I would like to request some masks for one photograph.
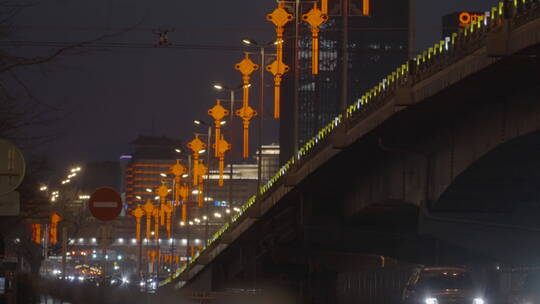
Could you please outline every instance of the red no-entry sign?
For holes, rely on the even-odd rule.
[[[92,215],[96,218],[102,221],[109,221],[114,219],[121,213],[122,207],[122,201],[121,197],[114,189],[110,188],[100,188],[91,195],[88,203],[88,207]]]

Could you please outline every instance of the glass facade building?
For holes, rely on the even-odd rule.
[[[291,69],[284,77],[282,93],[282,106],[280,128],[281,164],[293,155],[295,143],[294,129],[295,92],[298,91],[298,146],[302,146],[307,141],[319,130],[340,113],[342,108],[355,102],[367,91],[408,59],[410,34],[409,29],[409,0],[329,0],[329,20],[321,26],[319,50],[319,75],[311,75],[312,31],[307,23],[301,22],[298,29],[298,38],[296,38],[296,26],[294,22],[289,23],[285,31],[284,61]],[[301,1],[300,6],[301,15],[307,13],[314,5],[309,1]],[[295,10],[294,3],[286,7],[292,14]],[[294,48],[296,40],[298,47]]]

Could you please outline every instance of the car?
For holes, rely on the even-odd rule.
[[[483,294],[476,288],[469,271],[464,268],[458,267],[425,267],[421,266],[416,269],[411,276],[403,292],[402,304],[487,304],[484,299]]]

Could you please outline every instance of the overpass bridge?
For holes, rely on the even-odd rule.
[[[401,66],[320,131],[259,190],[230,221],[223,226],[207,243],[205,249],[171,278],[160,283],[163,291],[188,290],[217,291],[249,286],[254,289],[264,286],[278,286],[297,294],[328,299],[334,295],[320,294],[323,286],[336,283],[335,274],[344,271],[391,264],[389,257],[418,263],[514,261],[516,257],[534,260],[540,251],[538,239],[540,228],[534,217],[540,214],[538,206],[540,174],[540,90],[539,86],[540,0],[516,0],[503,2],[489,11],[489,17],[440,42]],[[452,259],[459,254],[463,259]]]

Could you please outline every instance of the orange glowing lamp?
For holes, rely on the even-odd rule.
[[[203,205],[203,196],[204,182],[203,184],[204,179],[204,175],[208,173],[208,169],[200,159],[197,166],[197,170],[194,174],[197,181],[197,195],[198,207],[202,207]]]
[[[161,186],[157,188],[156,193],[160,198],[160,202],[161,204],[165,203],[167,197],[169,193],[169,189],[162,183],[162,185]]]
[[[219,164],[219,176],[218,185],[222,188],[224,184],[223,179],[224,167],[224,163],[225,153],[231,149],[231,145],[225,140],[223,135],[221,135],[221,136],[214,148],[218,154]]]
[[[271,65],[266,66],[266,70],[270,72],[274,75],[274,98],[275,96],[274,105],[274,118],[277,119],[280,117],[280,89],[283,75],[289,71],[289,67],[279,59],[276,59]]]
[[[199,207],[203,207],[203,202],[204,194],[203,195],[204,186],[203,188],[204,182],[203,184],[204,176],[208,173],[208,169],[201,160],[197,166],[197,169],[196,176],[198,183],[197,182],[198,190],[198,205]]]
[[[321,0],[321,9],[323,13],[324,14],[328,14],[328,0]]]
[[[173,209],[175,209],[179,203],[180,201],[180,197],[182,197],[183,204],[182,205],[182,216],[183,222],[186,216],[186,214],[185,216],[187,210],[186,205],[187,196],[183,196],[181,193],[181,176],[187,173],[187,169],[184,165],[179,162],[181,161],[177,159],[176,164],[172,165],[169,169],[170,173],[174,175],[175,177],[175,195]]]
[[[243,103],[242,108],[236,111],[236,115],[242,118],[243,122],[243,157],[246,158],[249,156],[249,128],[250,120],[257,115],[257,112],[249,106],[249,99],[250,75],[255,71],[259,69],[259,66],[252,61],[246,52],[244,59],[240,63],[236,64],[235,68],[242,74],[243,86]]]
[[[181,164],[179,159],[177,159],[176,162],[176,164],[172,165],[169,169],[170,173],[174,175],[177,183],[180,181],[181,176],[187,173],[187,169],[182,163]]]
[[[293,15],[286,11],[284,2],[280,1],[277,8],[271,13],[267,15],[266,19],[274,24],[276,28],[276,60],[272,64],[267,66],[266,70],[270,72],[274,75],[274,118],[279,118],[280,112],[280,89],[282,77],[289,69],[287,65],[283,63],[283,49],[284,39],[283,41],[284,28],[287,23],[293,20]]]
[[[193,164],[194,162],[193,171],[193,184],[194,186],[198,185],[199,179],[198,181],[197,174],[197,168],[199,164],[199,157],[200,151],[201,151],[206,148],[206,144],[200,140],[199,135],[195,135],[195,139],[190,142],[187,144],[188,148],[192,150],[193,152]]]
[[[170,239],[171,237],[171,218],[173,210],[172,204],[170,203],[166,203],[162,205],[166,218],[166,224],[167,238]]]
[[[149,240],[151,235],[151,218],[153,214],[155,208],[150,199],[148,199],[146,203],[143,205],[142,209],[144,210],[146,217],[146,239]]]
[[[221,133],[221,120],[225,117],[229,115],[229,111],[224,108],[221,104],[220,100],[217,100],[215,106],[208,111],[208,115],[209,115],[214,119],[215,127],[215,142],[214,146],[218,145],[218,143]],[[218,157],[218,153],[216,149],[215,152],[215,157]]]
[[[363,7],[362,9],[363,15],[368,16],[370,15],[370,9],[371,11],[370,5],[370,1],[372,0],[363,0]]]
[[[154,208],[152,214],[152,215],[154,218],[154,239],[157,240],[159,239],[159,223],[160,215],[161,211],[160,208]]]
[[[181,164],[179,159],[176,159],[176,164],[172,165],[169,169],[170,173],[174,175],[175,177],[175,196],[174,198],[175,204],[178,204],[179,202],[180,195],[178,190],[180,186],[181,182],[181,177],[185,174],[187,173],[187,169],[182,163]]]
[[[189,196],[189,194],[190,190],[188,185],[187,184],[179,185],[177,183],[178,189],[177,187],[177,192],[180,196],[182,199],[182,215],[181,213],[182,221],[185,223],[187,219],[187,203]]]
[[[142,217],[145,213],[139,204],[131,213],[135,217],[136,221],[136,238],[137,242],[140,242],[141,236],[141,228],[140,230],[141,223],[141,219]]]
[[[162,182],[162,185],[156,190],[156,194],[159,196],[160,200],[160,205],[159,209],[160,213],[160,225],[163,226],[165,225],[165,211],[163,207],[165,205],[166,199],[169,193],[169,189]]]
[[[57,244],[58,240],[57,236],[57,232],[58,222],[60,222],[62,219],[60,215],[59,215],[55,212],[54,211],[51,215],[50,222],[50,233],[49,237],[51,245],[52,244]]]
[[[34,243],[39,244],[41,243],[41,225],[39,224],[31,224],[32,230],[32,239]]]
[[[312,74],[317,75],[319,71],[319,39],[320,25],[328,20],[328,16],[321,11],[317,6],[316,1],[313,8],[306,14],[302,15],[302,19],[306,22],[311,26],[312,36]]]

